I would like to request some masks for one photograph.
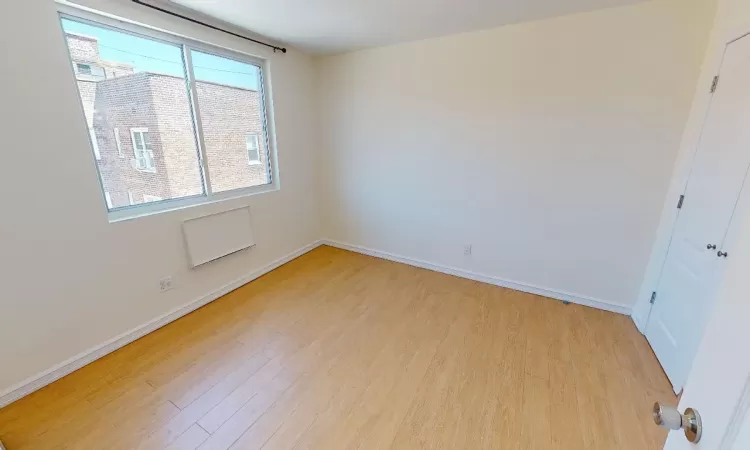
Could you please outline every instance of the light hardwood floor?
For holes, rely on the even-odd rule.
[[[628,317],[530,295],[326,247],[321,247],[187,316],[111,354],[0,411],[0,437],[9,450],[34,449],[326,449],[558,449],[563,450],[661,449],[666,435],[650,419],[650,408],[655,399],[675,405],[675,398],[649,347]]]

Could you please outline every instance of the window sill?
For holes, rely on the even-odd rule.
[[[114,211],[108,211],[108,219],[110,223],[122,222],[144,217],[206,205],[210,205],[260,194],[277,191],[279,190],[277,183],[272,183],[265,185],[245,188],[214,194],[209,197],[203,195],[183,198],[135,205],[133,206],[120,208]]]

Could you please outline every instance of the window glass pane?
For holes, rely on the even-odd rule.
[[[258,147],[258,136],[254,134],[251,134],[246,136],[246,144],[248,149],[257,149]]]
[[[148,132],[142,132],[142,139],[144,144],[144,148],[150,150],[151,148],[151,144],[150,133]]]
[[[135,132],[133,133],[134,141],[134,146],[136,153],[137,154],[138,154],[142,151],[143,147],[143,142],[142,137],[140,132]]]
[[[265,125],[265,115],[262,105],[262,88],[260,68],[255,65],[193,50],[191,54],[196,82],[196,95],[202,123],[208,172],[213,192],[219,192],[271,183],[270,176]],[[248,165],[249,145],[248,135],[260,136],[256,158],[261,164]]]
[[[63,18],[62,23],[68,46],[70,57],[74,67],[88,66],[90,75],[75,74],[87,125],[92,130],[100,158],[96,161],[102,186],[109,195],[113,209],[141,202],[145,195],[166,200],[204,194],[204,188],[181,47],[115,30]],[[148,128],[148,133],[132,133],[132,139],[124,138],[118,143],[112,130],[119,129],[125,133],[134,128]]]

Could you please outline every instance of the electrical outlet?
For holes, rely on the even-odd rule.
[[[472,245],[470,244],[468,244],[464,246],[464,255],[468,256],[472,254]]]
[[[172,289],[173,287],[172,280],[171,276],[169,276],[161,279],[159,282],[160,292],[165,292]]]

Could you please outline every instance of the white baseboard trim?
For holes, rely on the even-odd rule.
[[[361,246],[344,243],[329,239],[321,239],[322,244],[371,256],[443,273],[473,280],[528,293],[599,309],[625,315],[631,315],[632,308],[618,303],[536,286],[528,284],[502,279],[498,277],[476,273],[472,271],[450,267],[394,254]]]
[[[5,406],[41,388],[150,333],[178,319],[265,274],[298,257],[322,245],[323,241],[317,241],[292,252],[274,261],[263,267],[237,279],[205,295],[156,318],[146,323],[121,334],[101,344],[87,350],[40,373],[26,379],[0,393],[0,408]]]

